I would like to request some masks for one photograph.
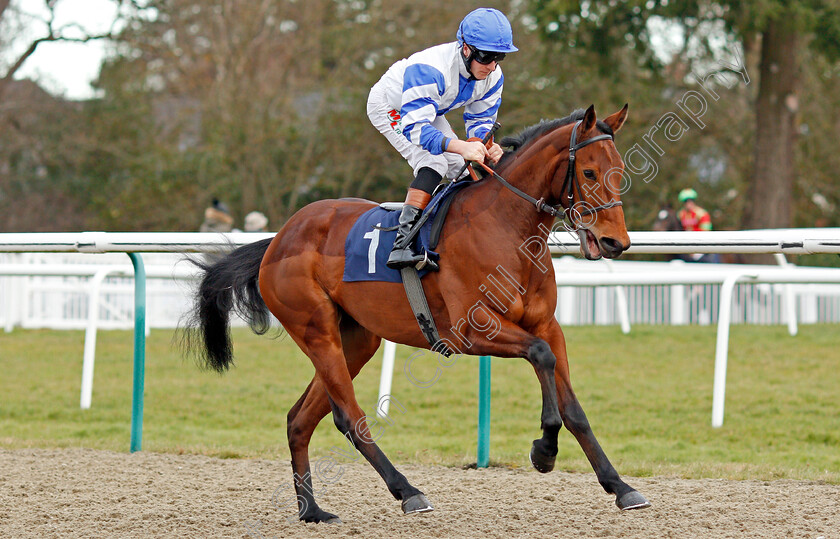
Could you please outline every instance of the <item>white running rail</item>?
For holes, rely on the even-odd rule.
[[[672,285],[676,287],[697,284],[720,284],[720,294],[712,425],[722,425],[729,329],[733,292],[736,284],[743,281],[757,284],[788,283],[840,283],[840,270],[790,267],[720,271],[682,268],[681,272],[671,270],[655,275],[648,272],[634,274],[614,271],[619,266],[615,262],[606,273],[556,273],[559,287],[609,286],[616,287],[635,285]],[[826,229],[792,229],[725,232],[630,232],[632,245],[627,253],[754,253],[797,254],[840,253],[840,228]],[[210,252],[267,238],[273,234],[249,233],[216,234],[210,233],[124,233],[84,232],[74,233],[0,234],[0,252],[80,252],[84,253],[129,252]],[[577,253],[579,240],[568,232],[551,233],[547,247],[553,254]],[[792,291],[785,289],[788,330],[795,334],[795,310],[792,306]],[[385,374],[384,367],[380,385],[380,397],[390,392],[391,378]],[[390,353],[383,363],[393,372],[393,347],[386,347]],[[629,331],[629,316],[621,319],[622,331]],[[98,288],[105,276],[93,280],[92,289]],[[0,276],[5,266],[10,266],[8,272],[19,271],[8,264],[0,264]],[[617,292],[618,304],[623,308],[622,292]],[[88,322],[97,318],[95,313],[88,316]]]

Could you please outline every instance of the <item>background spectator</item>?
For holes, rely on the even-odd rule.
[[[244,230],[247,232],[267,232],[268,218],[262,213],[258,211],[252,211],[246,215],[244,222]]]
[[[200,227],[200,232],[230,232],[233,224],[233,219],[227,206],[216,198],[213,198],[211,206],[207,207],[204,213],[204,220]]]

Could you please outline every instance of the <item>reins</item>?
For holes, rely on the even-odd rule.
[[[544,198],[537,199],[529,195],[511,184],[492,169],[482,162],[475,162],[487,172],[497,179],[503,186],[525,200],[534,205],[538,211],[542,211],[548,213],[553,216],[563,219],[567,216],[565,210],[561,205],[553,206],[546,203]]]
[[[482,162],[473,162],[481,167],[496,179],[506,188],[523,199],[534,205],[538,212],[544,212],[556,218],[562,219],[568,219],[573,226],[579,227],[568,214],[574,212],[578,218],[607,209],[623,205],[622,201],[614,201],[594,207],[582,199],[582,193],[576,177],[576,166],[575,155],[576,151],[592,143],[604,140],[613,140],[612,135],[602,134],[591,138],[579,143],[577,141],[577,129],[583,120],[578,120],[573,127],[571,135],[569,151],[569,166],[563,189],[566,193],[566,200],[568,208],[564,208],[562,203],[555,205],[546,204],[545,198],[536,199],[510,183],[491,168]],[[435,205],[431,205],[426,210],[418,223],[407,236],[407,241],[412,241],[432,213]],[[495,122],[493,126],[482,141],[486,145],[500,125]],[[584,206],[580,211],[574,208],[572,203],[576,191],[581,199],[578,203]],[[466,162],[461,170],[455,177],[454,184],[471,162]],[[381,230],[393,230],[397,227],[385,228],[377,227]],[[471,175],[475,173],[470,169]]]
[[[569,151],[569,163],[567,175],[563,187],[568,208],[564,208],[562,202],[555,206],[546,203],[544,198],[536,199],[514,186],[483,162],[475,162],[495,178],[505,187],[512,192],[535,206],[538,212],[544,212],[554,217],[572,221],[567,212],[572,211],[575,192],[581,195],[581,190],[576,177],[576,162],[575,157],[576,151],[592,143],[604,140],[613,140],[612,135],[602,134],[591,138],[579,143],[577,141],[577,129],[583,120],[578,120],[572,130]],[[580,203],[586,206],[582,211],[574,210],[580,216],[590,215],[599,211],[623,205],[621,201],[614,201],[594,207],[583,201],[581,197]]]

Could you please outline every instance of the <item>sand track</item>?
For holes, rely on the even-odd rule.
[[[24,450],[0,450],[0,537],[249,537],[289,537],[640,537],[840,538],[840,486],[798,481],[755,481],[689,480],[670,478],[625,478],[653,502],[651,509],[621,513],[598,485],[593,474],[549,473],[503,469],[469,470],[409,465],[399,467],[412,483],[425,492],[437,510],[426,514],[405,516],[371,468],[362,462],[346,462],[331,471],[343,474],[337,482],[325,485],[319,504],[344,519],[342,526],[308,525],[286,522],[291,510],[278,511],[270,500],[278,487],[291,481],[289,463],[263,460],[224,460],[192,455],[141,453],[131,454],[81,449],[53,450],[30,449]]]

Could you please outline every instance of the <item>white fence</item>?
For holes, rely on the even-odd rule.
[[[690,324],[706,325],[718,323],[721,281],[693,284],[663,284],[664,275],[672,276],[676,280],[687,272],[720,275],[736,272],[756,272],[777,269],[781,266],[762,266],[686,263],[682,261],[663,262],[610,261],[592,262],[565,256],[554,261],[558,292],[557,319],[563,325],[614,325],[622,322],[622,301],[611,286],[563,286],[572,276],[591,275],[593,280],[610,274],[633,275],[647,274],[651,283],[622,286],[625,298],[627,318],[631,324],[677,325]],[[840,323],[840,285],[824,284],[801,284],[743,283],[735,286],[732,308],[732,323],[774,325],[790,323],[789,313],[794,312],[798,323]],[[794,301],[793,312],[787,304],[788,296]]]
[[[100,329],[132,329],[134,322],[134,283],[132,266],[125,254],[21,253],[17,254],[0,254],[0,323],[8,332],[14,327],[64,329],[85,329],[91,317],[90,306],[98,303],[97,324]],[[150,254],[144,256],[150,278],[147,285],[147,327],[173,328],[188,307],[191,284],[189,275],[197,273],[181,254]],[[97,273],[108,268],[125,270],[96,278]],[[28,267],[29,275],[3,275],[11,272],[24,273]]]
[[[134,325],[134,285],[133,268],[124,254],[28,253],[0,254],[0,324],[7,332],[16,327],[28,329],[88,329],[93,319],[99,329],[131,329]],[[191,307],[198,268],[189,262],[184,254],[152,253],[144,255],[148,280],[146,285],[147,309],[146,323],[147,331],[152,328],[175,328]],[[231,322],[235,327],[246,324],[235,316]],[[95,305],[96,312],[91,314],[90,305]],[[205,257],[200,254],[191,254],[190,257]]]
[[[743,322],[782,323],[785,317],[791,334],[796,335],[797,309],[803,310],[808,322],[835,322],[837,286],[840,281],[840,269],[794,268],[782,260],[783,267],[735,266],[727,270],[709,265],[653,271],[651,267],[632,266],[633,262],[583,262],[582,271],[565,271],[578,261],[566,258],[555,262],[560,290],[558,312],[561,323],[582,323],[574,314],[585,310],[582,305],[592,303],[592,316],[588,323],[616,323],[610,316],[610,292],[616,297],[613,307],[625,332],[630,331],[630,312],[658,313],[645,321],[683,324],[692,322],[709,323],[718,317],[718,336],[716,349],[712,425],[720,426],[723,421],[728,335],[735,286],[743,280],[751,283],[741,287],[761,287],[750,292],[749,299],[742,293],[738,304],[743,306]],[[840,229],[788,229],[756,231],[659,233],[631,232],[631,253],[704,253],[725,252],[791,254],[840,253]],[[270,235],[243,234],[121,233],[87,232],[76,234],[0,234],[0,252],[101,253],[125,253],[206,252],[218,250],[219,246],[249,243]],[[19,278],[92,275],[88,284],[89,305],[94,305],[110,271],[129,274],[129,270],[111,266],[106,272],[88,268],[73,272],[73,265],[45,261],[21,266],[12,254],[4,260],[0,258],[0,276],[7,275],[0,286],[0,319],[9,331],[18,323],[23,326],[27,314],[37,311],[25,283],[15,282],[11,276]],[[527,250],[563,254],[577,249],[577,239],[568,233],[552,233],[548,244],[538,236],[527,239]],[[193,275],[178,269],[173,260],[169,267],[163,261],[146,273],[149,277],[191,279]],[[641,296],[647,300],[648,307],[636,308],[637,301],[629,302],[625,286],[649,287]],[[183,298],[189,295],[181,288],[182,297],[170,290],[164,297],[186,309],[190,303]],[[73,312],[73,300],[51,304],[49,312]],[[88,309],[88,332],[94,334],[100,308]],[[596,287],[591,300],[581,300],[572,287]],[[381,386],[390,388],[390,367],[384,359]],[[660,306],[666,303],[664,290],[650,294],[650,287],[668,286],[668,316]],[[714,287],[709,295],[697,286],[719,286],[720,301],[714,301]],[[104,309],[119,323],[121,309],[113,306]],[[142,373],[139,382],[135,372],[135,394],[142,395]],[[169,328],[180,318],[180,314],[159,325]],[[132,410],[132,444],[134,448],[135,414]],[[83,376],[82,406],[85,407],[85,385]],[[137,414],[142,418],[142,397]],[[135,345],[135,371],[139,363]],[[597,267],[607,269],[599,276]],[[87,363],[88,343],[86,338],[85,354]],[[715,315],[715,304],[720,305],[720,311]],[[71,291],[81,284],[71,283]],[[150,319],[147,325],[158,325]]]
[[[90,321],[89,307],[97,269],[107,267],[131,267],[124,254],[32,253],[0,253],[0,326],[10,331],[14,328],[86,329]],[[672,275],[687,271],[715,273],[775,268],[779,266],[757,266],[624,261],[592,262],[566,256],[555,260],[558,287],[557,319],[564,325],[616,325],[622,322],[621,302],[611,286],[562,286],[564,276],[586,274],[592,275],[623,274]],[[798,323],[840,323],[840,285],[820,284],[746,284],[736,284],[731,322],[753,324],[785,324],[789,323],[784,294],[792,293]],[[720,283],[699,284],[649,284],[622,286],[626,299],[626,313],[631,324],[715,324],[718,319]],[[143,256],[150,278],[147,284],[147,327],[152,328],[174,328],[190,307],[194,270],[183,254],[151,253]],[[133,276],[106,276],[98,286],[98,327],[102,329],[129,329],[133,327]],[[3,275],[4,269],[25,266],[37,271],[88,273],[85,275],[39,275],[17,276]]]

